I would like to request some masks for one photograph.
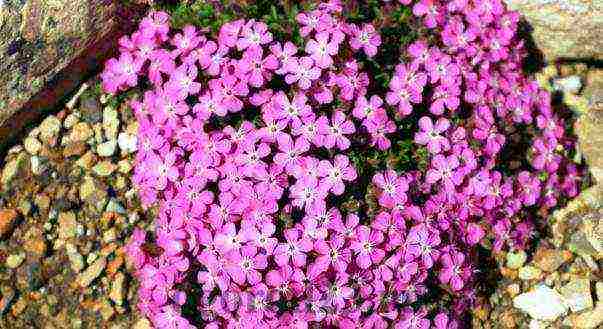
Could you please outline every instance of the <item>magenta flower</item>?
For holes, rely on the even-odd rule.
[[[379,248],[379,244],[383,241],[383,234],[379,231],[371,229],[365,226],[359,226],[356,230],[356,237],[351,243],[350,247],[355,253],[355,261],[358,266],[363,269],[367,269],[372,264],[379,264],[385,256],[385,252]]]
[[[329,40],[329,32],[321,32],[316,34],[315,40],[310,40],[306,45],[305,50],[315,62],[317,66],[324,69],[332,65],[333,61],[331,57],[337,54],[338,50],[338,44],[334,42]]]
[[[449,284],[453,291],[458,291],[462,289],[465,284],[464,276],[465,276],[464,270],[462,267],[465,261],[465,256],[463,253],[456,251],[451,251],[451,252],[442,254],[440,257],[440,261],[443,267],[440,272],[439,277],[440,282],[444,284]]]
[[[267,266],[267,259],[265,255],[260,255],[255,247],[247,246],[242,246],[240,250],[233,250],[227,254],[228,263],[226,265],[226,270],[233,281],[240,285],[247,283],[250,285],[254,285],[260,282],[262,278],[261,273],[257,270],[264,270]]]
[[[441,133],[445,132],[449,129],[450,125],[449,121],[444,118],[439,118],[435,125],[429,117],[421,117],[419,120],[419,126],[421,131],[415,134],[415,142],[421,145],[427,145],[427,148],[430,153],[435,154],[448,150],[450,147],[449,141],[445,137],[440,135]]]
[[[408,235],[406,243],[406,259],[412,260],[419,258],[422,262],[423,266],[428,269],[432,267],[437,259],[440,252],[436,249],[440,243],[438,231],[429,229],[426,225],[419,225],[411,228]]]
[[[272,74],[271,72],[275,70],[279,67],[279,63],[277,59],[274,55],[270,54],[263,58],[263,52],[262,48],[257,48],[248,48],[243,54],[243,56],[238,65],[241,71],[247,75],[247,80],[250,86],[255,87],[259,87],[263,85],[265,79],[269,80]]]
[[[379,171],[373,178],[372,182],[381,189],[381,193],[379,196],[379,204],[384,207],[391,208],[398,204],[404,204],[407,199],[406,193],[409,187],[407,181],[402,177],[398,177],[395,171],[389,170],[383,173]]]
[[[311,280],[315,278],[320,274],[327,271],[330,266],[337,272],[345,273],[348,265],[351,259],[351,253],[349,249],[345,248],[344,249],[345,241],[341,236],[334,236],[327,242],[323,240],[319,240],[315,243],[314,248],[318,255],[314,263],[310,265],[308,272],[308,276]]]
[[[301,89],[305,90],[311,87],[312,82],[320,77],[321,71],[319,67],[314,67],[314,61],[309,57],[302,57],[297,60],[295,64],[290,71],[290,74],[285,75],[285,80],[287,84],[292,84],[296,82]]]
[[[462,174],[455,170],[459,165],[458,159],[455,155],[445,156],[441,154],[436,154],[433,158],[431,163],[433,167],[427,171],[426,178],[426,183],[432,184],[441,181],[448,190],[454,190],[454,187],[460,185],[463,179]]]
[[[264,23],[251,20],[244,24],[241,28],[240,37],[237,41],[236,45],[238,50],[244,50],[248,48],[258,48],[262,45],[270,43],[273,39],[272,34],[268,30],[268,26]]]
[[[317,119],[316,123],[318,131],[322,136],[321,145],[329,149],[330,149],[336,146],[340,150],[344,150],[350,147],[350,140],[344,135],[349,135],[355,132],[355,127],[352,121],[346,120],[346,116],[343,112],[337,111],[332,114],[330,125],[327,118],[323,116]]]
[[[286,243],[281,243],[275,248],[274,255],[275,262],[280,266],[282,266],[290,262],[294,267],[299,268],[305,266],[307,256],[305,254],[312,250],[313,246],[311,241],[307,237],[303,237],[298,229],[289,229],[284,232]]]
[[[345,188],[344,181],[353,181],[357,178],[356,170],[350,165],[348,157],[343,155],[336,155],[334,159],[333,163],[325,160],[321,161],[318,170],[318,174],[324,178],[324,180],[332,193],[336,195],[340,195],[343,193]]]
[[[381,39],[379,34],[375,30],[372,24],[364,24],[361,29],[354,25],[351,26],[351,33],[353,36],[350,41],[350,44],[353,50],[358,50],[362,49],[368,57],[372,57],[376,55],[378,47],[381,43]]]
[[[534,141],[533,148],[534,146],[535,155],[532,161],[532,165],[539,170],[545,170],[549,173],[554,173],[558,170],[562,157],[554,152],[557,146],[557,141],[553,138],[543,139],[539,138]]]

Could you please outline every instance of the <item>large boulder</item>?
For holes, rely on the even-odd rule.
[[[603,59],[603,1],[599,0],[504,0],[510,9],[518,10],[531,27],[531,34],[537,47],[543,54],[546,60],[552,61],[560,58]]]
[[[51,109],[94,71],[98,70],[106,58],[115,52],[117,39],[134,25],[140,6],[124,5],[125,1],[99,0],[5,0],[0,2],[0,82],[0,151],[6,147],[11,137],[46,111]]]

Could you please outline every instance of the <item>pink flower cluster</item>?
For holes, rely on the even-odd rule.
[[[355,56],[374,57],[382,40],[374,25],[346,23],[339,1],[318,4],[314,10],[297,15],[306,47],[299,47],[286,40],[276,40],[263,22],[241,19],[223,25],[216,40],[191,25],[176,33],[169,28],[167,13],[151,12],[141,23],[138,31],[120,40],[120,57],[108,61],[102,76],[104,89],[112,94],[138,85],[147,86],[142,98],[131,103],[139,123],[139,149],[133,178],[144,206],[160,205],[153,235],[136,228],[126,250],[140,280],[138,308],[159,328],[192,328],[194,323],[207,328],[459,328],[463,314],[476,300],[477,244],[492,240],[494,250],[524,247],[533,229],[529,209],[554,207],[561,193],[572,196],[578,193],[579,171],[563,157],[565,147],[571,146],[562,122],[550,107],[550,96],[520,72],[524,49],[516,34],[517,14],[506,10],[500,0],[422,0],[412,4],[413,11],[438,38],[439,42],[416,41],[403,51],[404,59],[395,68],[386,94],[370,93],[371,78]],[[414,143],[428,150],[428,170],[400,173],[388,168],[371,177],[379,208],[371,218],[348,210],[336,202],[359,177],[346,152],[364,140],[381,151],[391,147],[390,138],[399,131],[395,120],[418,117]],[[511,165],[503,162],[504,148],[528,131],[534,136],[526,164]],[[431,287],[453,298],[440,298],[429,307],[420,301]],[[194,304],[195,320],[181,311]]]

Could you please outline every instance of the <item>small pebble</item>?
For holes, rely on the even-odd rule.
[[[507,267],[508,267],[512,269],[517,269],[521,268],[524,264],[527,258],[527,256],[525,252],[521,250],[519,250],[519,251],[507,253],[506,260]]]
[[[115,152],[117,144],[117,141],[113,140],[108,141],[98,145],[96,150],[98,155],[104,157],[108,157],[112,156]]]
[[[108,176],[112,174],[115,170],[116,169],[116,165],[115,165],[109,161],[102,161],[95,165],[92,169],[95,174],[102,177]]]
[[[137,136],[133,134],[125,133],[123,133],[123,132],[119,134],[118,139],[118,143],[120,148],[123,152],[127,154],[135,152],[137,149]]]
[[[539,269],[535,267],[527,265],[519,269],[518,273],[518,277],[522,280],[531,280],[538,279],[541,277],[542,271]]]
[[[25,149],[29,154],[33,155],[37,155],[42,147],[42,144],[37,138],[33,137],[26,137],[23,143]]]
[[[21,253],[19,254],[12,254],[7,257],[6,262],[6,266],[9,268],[14,269],[20,266],[23,262],[25,258],[25,254]]]
[[[92,264],[83,272],[78,276],[78,282],[82,287],[86,287],[92,283],[92,281],[98,277],[104,269],[106,265],[106,258],[101,257]]]

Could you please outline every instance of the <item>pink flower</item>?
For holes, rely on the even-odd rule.
[[[373,177],[372,182],[382,190],[379,196],[379,204],[388,208],[393,208],[397,204],[404,204],[407,198],[406,193],[409,187],[407,181],[402,177],[398,177],[395,171],[391,170],[384,172],[379,172]]]
[[[119,59],[113,59],[108,60],[105,66],[105,71],[102,76],[103,82],[103,88],[109,92],[114,93],[122,89],[126,86],[132,87],[137,85],[138,81],[138,74],[143,66],[143,59],[134,58],[130,53],[126,52],[120,55]]]
[[[346,150],[350,145],[350,140],[344,136],[355,132],[355,127],[352,121],[346,119],[346,115],[340,111],[336,111],[331,118],[331,124],[329,124],[326,117],[320,117],[316,122],[318,131],[322,136],[321,145],[329,149],[330,149],[336,146],[340,150]]]
[[[340,195],[343,194],[345,188],[344,181],[352,181],[356,179],[357,175],[355,169],[351,166],[350,166],[348,157],[344,155],[336,155],[332,163],[326,160],[321,161],[318,170],[319,176],[325,177],[324,180],[332,193],[336,195]]]
[[[426,145],[429,152],[435,154],[448,150],[450,147],[448,140],[439,134],[447,131],[449,129],[450,125],[449,121],[444,118],[439,118],[434,127],[431,119],[428,117],[421,117],[419,120],[419,126],[421,131],[415,134],[415,141],[417,144]]]
[[[338,44],[332,41],[329,41],[329,33],[327,32],[316,33],[315,40],[310,40],[306,45],[305,50],[310,56],[314,61],[317,66],[324,69],[332,65],[333,61],[331,56],[336,55],[338,51]]]
[[[272,34],[268,30],[268,28],[266,24],[262,22],[258,22],[252,19],[242,26],[241,31],[241,36],[238,40],[236,44],[238,50],[243,50],[249,48],[258,48],[262,45],[270,43],[273,39]]]
[[[308,277],[312,280],[322,273],[327,271],[330,266],[337,272],[345,273],[348,265],[351,259],[351,253],[349,249],[345,248],[344,249],[345,241],[341,236],[332,237],[327,243],[323,240],[318,240],[314,245],[314,250],[319,254],[314,263],[310,265],[308,272]]]
[[[379,248],[379,244],[383,241],[383,234],[379,231],[371,229],[365,226],[359,226],[356,230],[356,237],[351,243],[350,247],[356,254],[355,260],[357,265],[362,269],[366,269],[373,264],[379,264],[385,256],[385,252]]]
[[[227,271],[232,280],[241,286],[247,282],[250,285],[254,285],[260,282],[262,278],[261,273],[257,270],[264,270],[267,266],[267,260],[266,256],[262,255],[257,252],[257,248],[249,246],[244,246],[239,250],[233,250],[227,255],[228,263],[226,266]]]
[[[443,267],[440,272],[439,276],[440,282],[446,284],[450,284],[453,291],[458,291],[462,289],[465,284],[464,279],[464,270],[462,267],[464,263],[465,259],[465,255],[463,253],[455,251],[450,251],[452,252],[441,254],[440,261]]]
[[[248,75],[247,80],[250,86],[259,87],[263,85],[265,79],[270,79],[272,73],[270,72],[277,69],[279,65],[278,61],[274,55],[270,54],[263,58],[263,53],[262,48],[254,48],[256,47],[247,49],[243,54],[243,58],[239,62],[239,68]]]
[[[245,81],[241,81],[231,74],[217,79],[212,79],[209,83],[210,89],[220,97],[221,104],[230,112],[239,112],[243,106],[243,102],[237,97],[242,96],[247,96],[249,92]]]
[[[351,26],[351,33],[353,36],[350,41],[351,49],[357,50],[362,49],[368,57],[372,57],[376,55],[378,47],[381,43],[381,39],[379,34],[375,30],[372,24],[364,24],[361,29],[354,25]]]
[[[306,253],[312,250],[313,246],[311,240],[302,236],[299,230],[293,228],[285,230],[284,235],[287,243],[281,243],[275,248],[274,255],[275,262],[280,266],[283,266],[290,261],[294,267],[299,268],[306,265]]]
[[[376,112],[383,111],[382,107],[383,103],[382,99],[376,95],[372,95],[368,101],[365,96],[361,96],[357,98],[355,106],[353,110],[353,116],[359,119],[369,119],[373,117]]]
[[[310,88],[312,82],[320,77],[321,71],[319,67],[314,67],[314,61],[309,57],[302,57],[297,60],[295,64],[290,71],[290,74],[285,75],[285,80],[287,84],[292,84],[296,82],[301,89],[305,90]]]

